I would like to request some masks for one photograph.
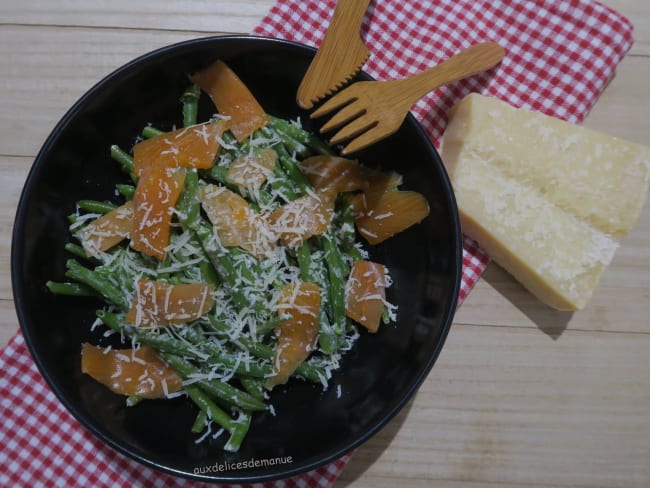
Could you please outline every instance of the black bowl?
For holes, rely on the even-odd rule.
[[[300,381],[292,381],[284,388],[276,388],[271,396],[276,416],[266,413],[256,415],[247,439],[238,453],[228,453],[206,443],[196,444],[190,429],[196,411],[187,399],[148,401],[127,409],[123,399],[80,372],[80,343],[102,341],[101,331],[89,331],[99,301],[51,295],[44,285],[48,279],[63,281],[67,255],[63,245],[70,240],[66,216],[74,211],[75,201],[83,198],[114,199],[115,184],[125,179],[107,151],[113,143],[129,149],[143,126],[149,122],[165,130],[182,123],[179,96],[187,85],[187,75],[220,58],[236,71],[268,113],[287,118],[300,117],[307,127],[313,127],[308,117],[294,102],[298,85],[315,52],[312,48],[279,40],[241,36],[198,39],[166,47],[140,57],[106,77],[81,98],[59,122],[40,151],[29,174],[18,207],[12,245],[12,278],[16,310],[27,344],[42,375],[67,409],[87,428],[112,447],[138,461],[173,474],[202,480],[234,483],[276,479],[305,472],[332,461],[356,448],[383,427],[411,398],[432,367],[445,341],[456,306],[461,270],[461,238],[457,210],[450,183],[437,152],[411,115],[395,135],[357,155],[365,165],[394,170],[404,175],[404,188],[424,193],[432,209],[426,221],[371,249],[372,258],[387,265],[394,280],[387,299],[399,306],[397,325],[382,326],[377,334],[364,334],[343,360],[340,370],[334,374],[328,390]],[[292,462],[244,468],[237,462],[283,458]],[[199,121],[207,119],[214,110],[207,104],[200,107]],[[224,471],[201,474],[197,472],[218,462]]]

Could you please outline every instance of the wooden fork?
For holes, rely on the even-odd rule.
[[[344,155],[360,150],[392,134],[398,130],[413,104],[427,93],[441,86],[470,76],[489,69],[498,64],[505,55],[505,51],[499,44],[492,42],[485,42],[471,46],[436,66],[416,75],[403,79],[387,81],[363,81],[354,83],[331,98],[311,114],[311,118],[320,117],[341,108],[321,129],[321,132],[327,132],[345,125],[330,139],[330,143],[337,144],[353,138],[342,151]]]

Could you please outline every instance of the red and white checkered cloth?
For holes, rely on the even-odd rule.
[[[371,3],[362,27],[362,37],[372,53],[363,69],[374,78],[382,80],[400,78],[417,73],[450,57],[462,49],[483,41],[497,41],[507,50],[507,56],[497,68],[484,75],[479,75],[441,88],[425,96],[413,107],[412,112],[438,148],[447,120],[447,113],[454,104],[470,92],[478,92],[499,98],[516,106],[530,109],[576,123],[583,120],[614,73],[616,67],[633,44],[631,22],[618,13],[592,0],[539,0],[535,2],[522,0],[377,0]],[[283,0],[278,2],[255,30],[255,34],[284,38],[317,47],[323,37],[336,4],[336,0]],[[463,276],[459,301],[460,305],[489,263],[489,258],[472,239],[464,238]]]
[[[489,40],[496,41],[506,48],[507,56],[496,70],[442,88],[420,100],[412,110],[437,146],[444,130],[447,111],[457,101],[472,90],[497,97],[516,105],[536,110],[576,123],[583,120],[612,76],[618,64],[632,45],[632,24],[618,13],[591,0],[391,0],[376,0],[371,3],[362,28],[363,37],[372,54],[363,69],[377,79],[400,78],[426,69],[474,43]],[[61,405],[39,375],[19,333],[0,354],[0,486],[84,486],[103,487],[124,486],[196,486],[192,482],[166,475],[134,462],[104,445],[79,425]],[[255,30],[255,34],[278,37],[317,46],[324,35],[336,0],[279,0]],[[292,479],[253,485],[262,488],[287,487],[330,487],[350,459],[349,455],[329,465]],[[489,258],[472,240],[464,239],[463,279],[459,305],[463,301],[487,265]]]

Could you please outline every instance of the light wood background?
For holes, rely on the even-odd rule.
[[[541,305],[499,268],[492,264],[458,313],[440,359],[412,403],[379,434],[358,450],[336,486],[469,488],[522,487],[650,487],[650,202],[635,229],[625,241],[586,310],[573,314],[554,312]],[[12,300],[9,259],[12,224],[20,190],[35,154],[53,126],[75,100],[102,77],[139,54],[170,43],[214,33],[248,33],[273,4],[273,0],[186,0],[164,1],[0,0],[0,331],[0,346],[6,343],[18,328]],[[650,0],[607,0],[603,2],[628,16],[635,25],[635,45],[586,122],[587,126],[641,143],[650,144]]]

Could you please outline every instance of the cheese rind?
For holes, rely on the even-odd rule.
[[[472,93],[452,109],[449,125],[445,133],[441,155],[452,181],[460,213],[464,233],[477,240],[493,259],[545,303],[560,310],[577,310],[585,306],[607,265],[611,262],[619,241],[633,227],[644,205],[647,193],[650,156],[649,148],[577,126],[542,114],[515,108],[499,100]]]

